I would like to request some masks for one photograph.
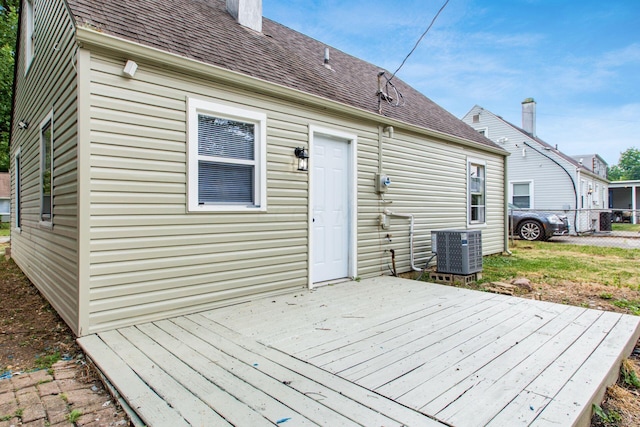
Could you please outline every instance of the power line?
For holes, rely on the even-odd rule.
[[[416,49],[422,40],[434,24],[437,19],[449,2],[449,0],[446,0],[445,2],[436,14],[427,28],[423,33],[416,43],[411,51],[409,52],[400,65],[388,80],[389,83],[400,70],[408,59]]]

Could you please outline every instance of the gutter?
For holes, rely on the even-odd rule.
[[[192,59],[93,30],[85,27],[76,27],[76,39],[80,47],[91,48],[98,50],[116,52],[120,54],[126,53],[131,56],[159,64],[165,67],[170,66],[191,75],[196,74],[209,79],[214,78],[231,85],[263,93],[299,103],[302,102],[312,106],[317,106],[354,117],[379,123],[383,121],[388,126],[396,126],[421,135],[440,139],[507,157],[508,152],[500,148],[488,146],[469,140],[380,115],[376,113],[300,91],[281,85]]]
[[[508,162],[505,157],[504,164],[503,180],[504,192],[504,252],[509,255],[513,255],[509,248],[510,225],[511,221],[509,219],[509,209],[508,205],[509,199],[509,192],[508,169]]]

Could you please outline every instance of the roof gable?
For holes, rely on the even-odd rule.
[[[559,150],[555,147],[540,138],[535,136],[521,128],[511,123],[503,118],[480,106],[476,105],[463,117],[466,119],[472,114],[478,111],[490,114],[504,124],[520,133],[525,137],[541,146],[545,150],[552,151],[563,159],[577,168],[589,173],[593,173],[588,168],[581,164],[575,159]]]
[[[345,104],[369,112],[378,112],[378,77],[379,67],[335,49],[331,49],[331,70],[323,65],[325,44],[263,17],[263,33],[250,30],[238,24],[227,11],[224,0],[96,0],[66,0],[78,26],[86,25],[108,34],[182,56]],[[394,77],[393,83],[404,96],[405,106],[395,108],[383,103],[383,116],[495,148],[500,148],[444,109],[399,79]]]

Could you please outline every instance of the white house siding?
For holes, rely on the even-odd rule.
[[[560,211],[567,210],[572,226],[572,231],[584,232],[599,228],[599,212],[592,212],[591,209],[605,209],[608,205],[608,181],[594,173],[588,171],[569,161],[555,150],[544,146],[488,111],[476,106],[462,119],[477,130],[485,130],[487,136],[512,154],[508,158],[508,184],[530,182],[530,194],[532,194],[532,208],[537,210]],[[477,116],[478,121],[474,122],[473,117]],[[591,185],[593,193],[588,192]]]
[[[76,116],[75,45],[72,22],[63,3],[59,1],[35,0],[34,57],[26,77],[18,79],[11,146],[11,162],[19,148],[21,159],[21,230],[16,230],[15,215],[12,216],[12,256],[15,261],[74,331],[78,332],[78,286],[77,233],[76,220],[77,214],[76,135],[77,131]],[[47,228],[39,224],[40,216],[40,124],[53,108],[54,153],[53,180],[53,227]],[[21,51],[16,64],[18,76],[25,76],[24,51]],[[16,213],[15,198],[15,165],[12,163],[12,212]],[[27,130],[18,129],[17,123],[22,120],[30,123]],[[25,41],[21,40],[21,45],[24,50]]]
[[[86,333],[212,307],[230,300],[306,287],[308,280],[308,174],[296,170],[293,148],[309,143],[309,124],[357,135],[358,239],[358,276],[366,277],[387,273],[386,232],[379,229],[377,217],[387,207],[399,213],[415,213],[418,254],[423,259],[429,252],[430,229],[466,227],[466,157],[487,159],[488,225],[484,229],[486,254],[503,250],[502,157],[397,131],[393,142],[385,141],[383,166],[394,182],[388,196],[394,204],[384,205],[374,191],[374,175],[378,168],[378,124],[357,120],[252,92],[245,92],[141,62],[133,80],[121,76],[124,59],[91,52],[91,202],[89,324]],[[186,98],[192,96],[267,113],[268,211],[261,213],[186,213]],[[409,270],[408,221],[394,217],[391,230],[393,247],[398,250],[398,270]]]

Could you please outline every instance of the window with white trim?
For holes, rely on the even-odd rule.
[[[532,202],[531,192],[532,188],[531,182],[515,182],[511,184],[511,203],[519,208],[525,209],[529,209],[533,207]]]
[[[21,151],[19,147],[15,154],[14,159],[15,181],[15,189],[14,201],[15,205],[14,209],[15,227],[20,230],[21,226],[21,182],[22,178],[21,173]]]
[[[266,114],[195,99],[188,99],[188,105],[189,149],[188,203],[189,211],[195,212],[214,211],[266,211]]]
[[[53,144],[54,140],[53,125],[53,111],[42,122],[40,128],[40,183],[41,205],[40,213],[42,222],[52,222],[53,204]]]
[[[25,74],[27,71],[32,61],[34,54],[34,7],[33,0],[25,0],[25,18],[26,22],[25,41]]]
[[[486,165],[482,162],[477,162],[469,160],[468,163],[468,220],[469,224],[484,224],[486,221],[486,197],[485,174]]]

